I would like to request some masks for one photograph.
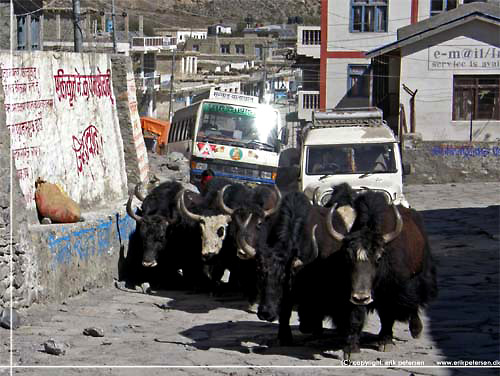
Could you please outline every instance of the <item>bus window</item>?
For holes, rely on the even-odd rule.
[[[173,142],[173,136],[175,131],[176,125],[178,123],[173,123],[169,131],[168,141],[169,143]]]

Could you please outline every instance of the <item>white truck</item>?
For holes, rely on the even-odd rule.
[[[403,194],[402,175],[409,172],[409,167],[403,167],[398,141],[393,133],[384,120],[380,109],[373,107],[365,108],[347,108],[313,112],[312,122],[306,125],[302,131],[302,140],[300,164],[299,187],[312,201],[322,205],[326,204],[333,191],[332,186],[345,182],[358,191],[369,189],[384,192],[389,202],[409,206]]]

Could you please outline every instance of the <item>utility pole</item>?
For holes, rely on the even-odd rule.
[[[411,96],[410,101],[410,132],[415,134],[416,130],[416,125],[415,106],[415,97],[418,91],[418,89],[417,89],[413,91],[408,88],[404,83],[403,85],[403,89]]]
[[[80,25],[81,17],[80,4],[80,0],[73,0],[73,4],[74,34],[74,50],[75,52],[79,52],[81,51],[82,41],[82,31]]]
[[[175,55],[176,49],[173,49],[172,52],[172,60],[171,65],[172,67],[170,81],[170,89],[169,108],[169,122],[171,122],[172,116],[172,111],[173,91],[173,87],[175,68]]]
[[[112,31],[113,45],[113,49],[114,53],[117,53],[116,31],[116,27],[115,10],[115,4],[114,0],[112,0]]]
[[[263,103],[264,101],[267,77],[267,65],[266,67],[267,51],[268,46],[266,42],[266,44],[263,48],[263,73],[262,75],[263,77],[261,85],[261,89],[259,95],[259,102]]]

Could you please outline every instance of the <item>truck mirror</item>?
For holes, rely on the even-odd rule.
[[[281,144],[286,145],[288,144],[289,132],[288,128],[287,127],[283,127],[281,131]]]
[[[407,175],[411,174],[411,165],[408,163],[403,163],[402,168],[403,166],[403,175]]]

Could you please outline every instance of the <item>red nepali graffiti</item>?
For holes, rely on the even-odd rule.
[[[99,135],[99,130],[93,125],[91,125],[84,130],[81,138],[80,139],[72,135],[73,143],[72,148],[75,153],[76,157],[78,174],[83,173],[83,167],[88,164],[91,157],[95,157],[101,153],[103,145],[102,136]]]
[[[94,75],[80,75],[75,68],[76,74],[65,74],[63,69],[59,69],[54,77],[56,93],[60,102],[64,99],[68,99],[71,107],[73,106],[75,100],[79,97],[84,97],[88,100],[91,96],[99,98],[104,97],[109,97],[113,105],[114,103],[111,86],[111,72],[109,68],[106,73],[102,75],[98,67],[97,69],[100,74]]]

